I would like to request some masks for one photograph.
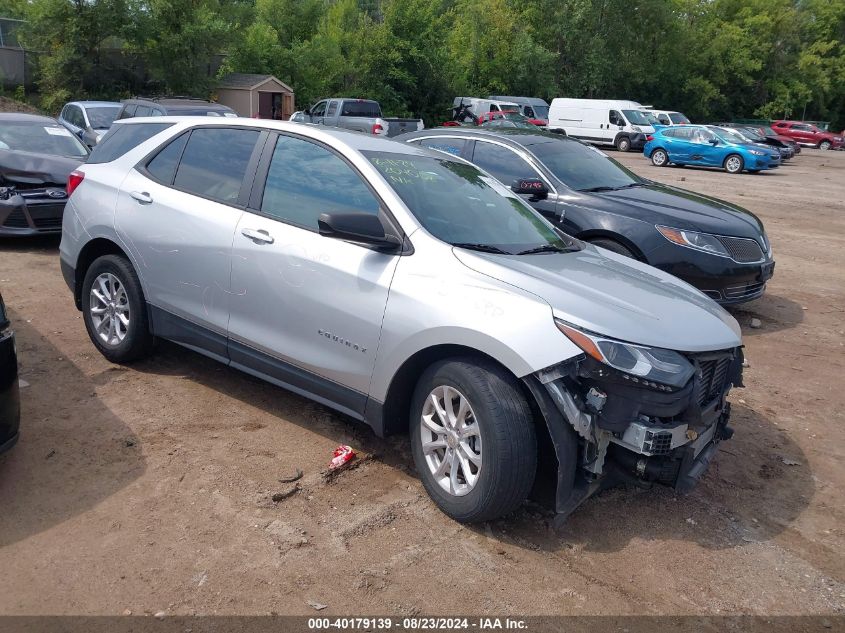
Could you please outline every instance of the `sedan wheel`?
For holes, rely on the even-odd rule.
[[[666,166],[669,162],[667,153],[662,149],[657,149],[652,152],[651,159],[653,165],[660,167]]]
[[[727,172],[733,174],[737,174],[743,171],[744,165],[742,157],[738,155],[734,154],[728,157],[725,161],[724,167]]]
[[[824,150],[828,150],[832,147],[830,142],[825,140],[826,141],[822,141],[819,145],[819,149]]]

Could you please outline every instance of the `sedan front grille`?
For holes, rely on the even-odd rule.
[[[718,236],[718,239],[727,250],[731,258],[740,263],[754,263],[762,261],[765,259],[759,243],[753,239]]]
[[[29,224],[23,210],[19,209],[14,209],[8,216],[3,223],[3,227],[14,228],[29,228]]]
[[[749,282],[747,283],[731,286],[724,288],[722,292],[727,300],[748,299],[756,296],[762,294],[765,288],[766,282]]]

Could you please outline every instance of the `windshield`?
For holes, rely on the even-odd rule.
[[[749,140],[738,132],[722,128],[714,129],[715,133],[724,140],[730,143],[739,144],[748,144]]]
[[[636,125],[650,125],[650,121],[647,117],[645,112],[640,110],[623,110],[622,112],[630,123]]]
[[[582,191],[608,190],[641,185],[643,180],[597,149],[572,140],[557,139],[544,143],[537,143],[527,148],[562,182],[570,188]]]
[[[86,111],[90,124],[93,129],[108,129],[116,118],[120,110],[120,106],[98,106],[96,107],[87,107]]]
[[[653,113],[649,112],[645,112],[642,114],[644,114],[650,125],[662,125],[658,119]]]
[[[674,113],[668,113],[668,115],[673,124],[679,125],[682,124],[689,124],[690,120],[682,113],[672,112]]]
[[[549,115],[549,106],[539,105],[531,105],[534,112],[535,118],[540,119],[548,119]]]
[[[29,121],[5,121],[0,124],[0,150],[13,150],[52,155],[76,157],[86,157],[88,153],[84,145],[65,128],[61,126]]]
[[[487,176],[471,165],[444,158],[367,151],[363,153],[383,176],[426,230],[438,239],[451,244],[493,252],[515,254],[539,248],[554,250],[571,250],[580,248],[579,242],[557,231],[533,209],[495,179]]]
[[[766,136],[767,135],[775,136],[779,134],[773,130],[774,129],[769,126],[764,126],[760,128],[763,132]]]

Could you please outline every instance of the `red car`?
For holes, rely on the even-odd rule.
[[[790,137],[800,144],[814,147],[825,150],[841,148],[845,142],[843,136],[822,130],[813,124],[797,121],[780,120],[773,122],[772,127],[778,134]]]

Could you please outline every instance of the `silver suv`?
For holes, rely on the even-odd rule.
[[[720,441],[730,437],[728,390],[741,382],[742,353],[739,326],[722,308],[689,285],[654,268],[574,239],[554,228],[517,195],[484,172],[460,159],[368,135],[283,122],[240,119],[162,118],[119,121],[70,180],[61,247],[61,265],[94,346],[112,362],[130,362],[151,354],[155,336],[171,340],[365,422],[379,435],[408,431],[416,468],[429,494],[445,513],[461,522],[489,520],[517,508],[531,492],[544,450],[554,462],[557,516],[560,521],[593,492],[620,479],[661,482],[686,491],[701,477]]]

